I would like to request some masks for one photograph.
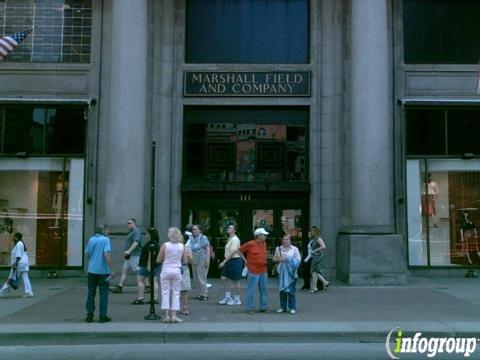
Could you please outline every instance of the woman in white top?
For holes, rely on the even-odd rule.
[[[17,274],[22,279],[24,286],[25,293],[22,297],[29,298],[34,296],[28,274],[29,270],[29,261],[26,247],[22,239],[22,233],[14,233],[14,246],[11,253],[11,261],[12,271],[10,277],[15,270]]]
[[[219,304],[224,305],[241,305],[240,294],[240,280],[244,264],[242,259],[238,253],[240,246],[240,241],[236,234],[236,225],[230,225],[227,230],[229,237],[226,245],[225,246],[225,258],[219,265],[222,269],[221,278],[223,281],[225,292],[225,297],[219,301]],[[233,299],[231,295],[231,288],[229,279],[231,281],[233,287],[237,289]]]
[[[296,314],[296,281],[298,277],[297,272],[301,259],[300,253],[297,247],[291,244],[290,235],[283,235],[282,245],[277,247],[274,254],[273,261],[278,263],[278,279],[279,287],[280,307],[277,311],[277,313],[282,313],[287,311],[291,314]]]
[[[168,229],[168,241],[163,244],[157,257],[157,263],[163,263],[160,276],[161,282],[161,290],[162,296],[161,309],[165,311],[165,315],[164,322],[177,323],[183,321],[177,317],[177,311],[180,310],[180,296],[182,273],[181,275],[182,262],[186,262],[186,255],[183,243],[183,236],[178,228],[173,227]]]

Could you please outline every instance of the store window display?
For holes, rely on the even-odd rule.
[[[407,161],[408,242],[409,250],[409,265],[414,266],[441,266],[464,267],[480,267],[480,245],[478,241],[476,225],[480,220],[480,160],[459,160],[455,159],[445,160],[412,160]]]
[[[468,265],[480,264],[480,253],[478,241],[478,235],[477,230],[471,219],[470,220],[469,211],[477,211],[477,208],[471,208],[469,209],[462,209],[462,216],[460,228],[460,233],[461,245],[462,253],[465,257]]]
[[[426,185],[424,183],[424,189],[423,193],[424,193],[422,201],[422,214],[430,217],[430,226],[438,227],[436,215],[436,200],[440,192],[438,184],[432,180],[432,174],[428,174],[428,179]]]
[[[36,158],[24,159],[2,158],[0,162],[0,204],[5,210],[0,212],[0,266],[8,266],[13,232],[21,232],[25,243],[28,248],[29,263],[33,266],[82,266],[83,213],[84,159],[55,159]]]

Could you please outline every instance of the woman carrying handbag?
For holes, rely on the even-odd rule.
[[[18,289],[18,277],[22,279],[23,284],[25,293],[22,297],[29,298],[34,296],[28,274],[29,270],[29,262],[28,258],[27,249],[22,239],[22,234],[18,232],[14,234],[14,246],[12,250],[11,257],[11,262],[12,268],[9,283],[12,288],[15,289],[15,279],[17,279],[17,283],[16,284]]]

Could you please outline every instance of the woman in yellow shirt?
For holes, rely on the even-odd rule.
[[[227,230],[229,237],[226,245],[225,246],[225,259],[219,265],[222,269],[221,280],[222,278],[225,290],[225,297],[219,301],[219,304],[224,305],[241,305],[240,294],[240,282],[239,282],[243,268],[243,261],[237,251],[240,249],[240,241],[236,234],[236,225],[230,225]],[[236,288],[236,294],[232,298],[231,287]]]

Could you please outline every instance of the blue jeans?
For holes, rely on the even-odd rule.
[[[260,294],[260,310],[267,309],[268,305],[268,276],[267,272],[260,274],[253,274],[250,272],[248,272],[247,281],[248,281],[247,294],[247,310],[255,310],[255,292],[258,287]]]
[[[287,310],[287,305],[289,310],[296,310],[296,280],[291,284],[289,285],[288,289],[285,289],[289,291],[281,291],[279,292],[280,300],[280,305],[281,309],[286,310]]]
[[[98,285],[100,297],[100,311],[99,313],[100,317],[107,315],[108,304],[109,284],[108,278],[109,274],[98,274],[88,273],[88,292],[86,304],[86,309],[87,315],[93,315],[95,310],[95,303],[96,289]]]

